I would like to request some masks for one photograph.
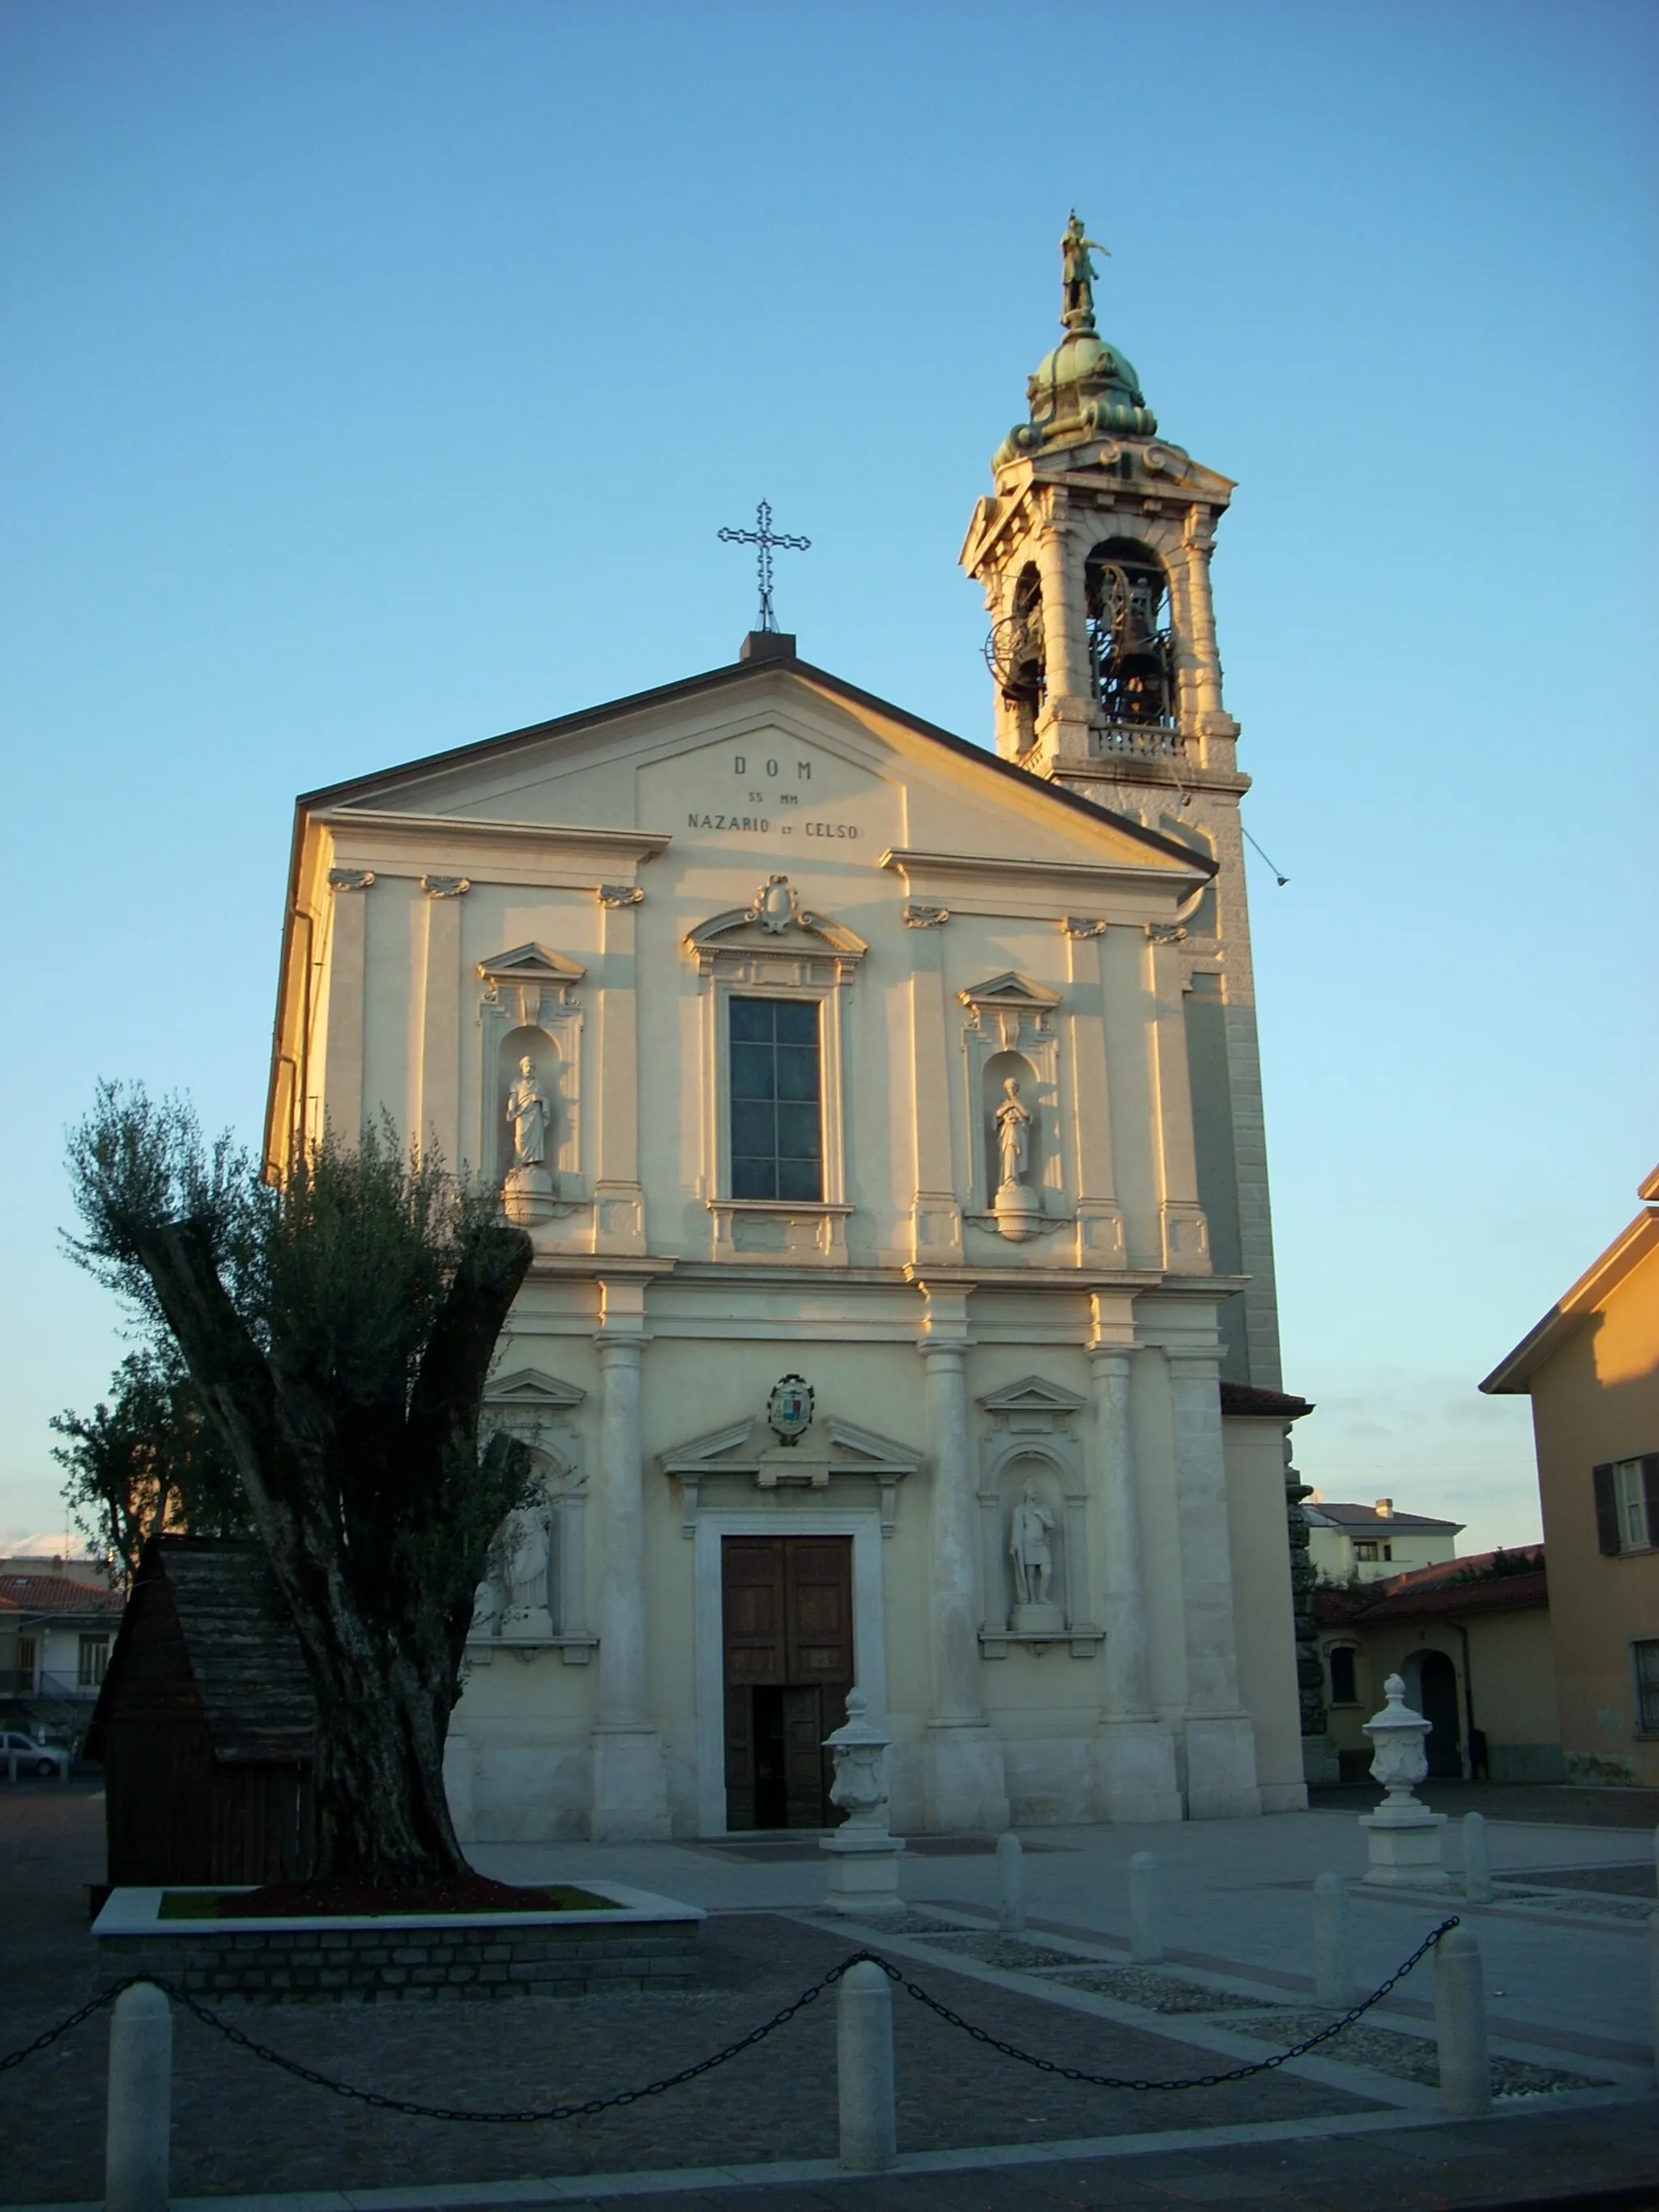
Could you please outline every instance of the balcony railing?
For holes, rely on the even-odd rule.
[[[1170,759],[1183,757],[1186,739],[1177,729],[1160,724],[1145,724],[1115,721],[1096,726],[1093,735],[1095,750],[1103,757],[1133,757]]]

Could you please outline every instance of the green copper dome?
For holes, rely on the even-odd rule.
[[[1065,337],[1042,362],[1026,386],[1030,421],[1014,427],[994,458],[997,465],[1047,445],[1110,434],[1151,438],[1157,431],[1157,417],[1146,404],[1132,363],[1097,334],[1095,326],[1091,251],[1104,252],[1086,236],[1074,212],[1062,240]]]

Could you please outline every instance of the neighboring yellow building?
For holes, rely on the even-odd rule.
[[[1531,1395],[1541,1506],[1550,1567],[1551,1607],[1563,1748],[1569,1780],[1659,1786],[1659,1168],[1638,1188],[1644,1208],[1480,1387],[1486,1393]]]
[[[1407,1703],[1433,1723],[1426,1747],[1431,1776],[1490,1778],[1496,1782],[1555,1782],[1564,1778],[1550,1632],[1550,1593],[1541,1547],[1470,1556],[1395,1577],[1374,1587],[1319,1589],[1315,1597],[1329,1713],[1328,1729],[1344,1782],[1365,1779],[1372,1754],[1362,1725],[1384,1705],[1383,1684],[1392,1673],[1405,1677]]]
[[[1316,1489],[1305,1503],[1310,1563],[1324,1583],[1381,1582],[1419,1568],[1450,1562],[1455,1556],[1455,1540],[1464,1524],[1396,1510],[1392,1498],[1378,1498],[1374,1506],[1327,1502]]]

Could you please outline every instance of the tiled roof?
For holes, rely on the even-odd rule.
[[[118,1616],[125,1603],[119,1593],[49,1575],[0,1575],[0,1596],[26,1612],[40,1613],[91,1613]]]
[[[137,1633],[150,1634],[152,1586],[164,1583],[184,1640],[191,1674],[217,1759],[304,1761],[314,1753],[315,1709],[310,1682],[295,1633],[288,1622],[275,1618],[259,1576],[258,1547],[246,1542],[167,1535],[146,1546],[126,1622],[112,1654],[88,1738],[88,1754],[100,1757],[102,1727],[118,1715],[128,1649]]]
[[[1328,1525],[1349,1531],[1370,1534],[1408,1533],[1458,1533],[1465,1524],[1395,1510],[1383,1515],[1374,1506],[1309,1500],[1304,1509],[1310,1523]]]
[[[1535,1546],[1509,1553],[1489,1553],[1419,1569],[1358,1588],[1316,1590],[1315,1617],[1324,1626],[1547,1607],[1548,1595],[1544,1547]],[[1493,1572],[1494,1563],[1501,1558],[1514,1564],[1506,1571]]]
[[[1297,1419],[1314,1410],[1312,1402],[1294,1395],[1223,1380],[1219,1386],[1221,1410],[1224,1415],[1275,1417],[1286,1419]]]

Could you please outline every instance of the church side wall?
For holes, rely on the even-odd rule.
[[[1237,1612],[1241,1701],[1252,1717],[1263,1813],[1306,1808],[1294,1644],[1291,1633],[1291,1601],[1289,1555],[1285,1537],[1285,1444],[1281,1425],[1270,1419],[1252,1418],[1224,1420],[1231,1544]]]

